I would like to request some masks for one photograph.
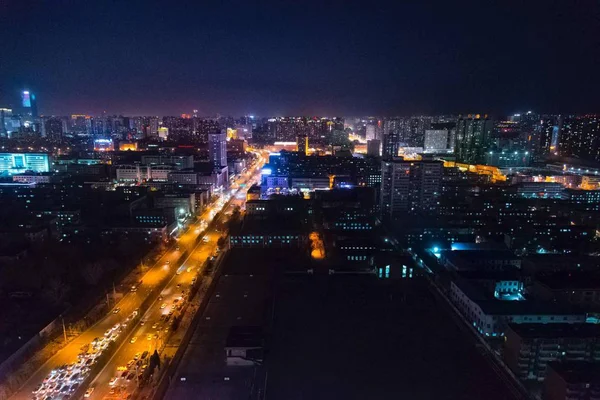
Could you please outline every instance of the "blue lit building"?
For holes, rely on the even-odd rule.
[[[49,155],[45,153],[0,153],[0,175],[8,175],[19,174],[27,171],[40,172],[50,172],[51,159]]]

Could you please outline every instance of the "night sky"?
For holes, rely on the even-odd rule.
[[[108,113],[172,115],[198,109],[200,114],[315,115],[398,115],[418,113],[488,112],[498,114],[532,109],[541,112],[600,112],[600,2],[595,0],[445,1],[292,1],[74,0],[0,0],[0,106],[16,106],[19,90],[26,87],[37,94],[41,114]]]

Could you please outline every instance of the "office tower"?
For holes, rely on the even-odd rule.
[[[308,136],[306,135],[299,135],[297,138],[296,142],[297,146],[297,150],[299,153],[308,154]]]
[[[377,138],[376,131],[376,126],[372,124],[367,124],[366,127],[366,134],[365,136],[367,141],[372,140]]]
[[[439,153],[446,152],[448,149],[449,130],[425,130],[424,147],[424,151],[430,153]]]
[[[31,93],[32,92],[26,90],[21,93],[21,104],[23,111],[23,115],[25,118],[29,118],[33,119],[38,117],[37,106],[37,102],[35,94]]]
[[[368,156],[372,156],[379,157],[381,154],[381,149],[380,151],[381,145],[381,141],[376,139],[372,139],[367,141],[367,154]]]
[[[486,115],[482,116],[477,114],[464,117],[459,117],[456,128],[456,137],[455,152],[457,161],[466,163],[475,164],[484,162],[485,158],[485,153],[489,147],[493,123]]]
[[[8,121],[7,121],[12,115],[12,110],[7,108],[0,108],[0,137],[4,137],[4,138],[8,137],[8,132],[7,127]]]
[[[407,213],[413,213],[417,212],[430,213],[435,212],[438,207],[438,201],[441,191],[441,185],[443,166],[442,161],[405,161],[400,158],[392,160],[383,160],[381,166],[382,174],[380,204],[383,219],[396,219]]]
[[[227,166],[226,143],[226,132],[220,133],[211,133],[208,135],[209,145],[209,157],[212,164],[214,168],[218,168],[222,167]]]

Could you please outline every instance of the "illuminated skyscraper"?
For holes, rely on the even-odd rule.
[[[209,157],[212,164],[216,168],[227,166],[226,141],[226,133],[213,133],[209,134]]]
[[[21,105],[23,110],[23,114],[25,117],[38,118],[37,106],[37,102],[35,94],[31,93],[31,92],[26,90],[21,93]]]

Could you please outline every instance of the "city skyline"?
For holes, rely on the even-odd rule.
[[[31,5],[29,1],[3,4],[0,28],[7,43],[20,43],[5,50],[0,68],[0,106],[11,106],[24,87],[38,94],[41,115],[73,113],[143,115],[177,115],[198,108],[200,116],[221,113],[233,115],[375,115],[465,113],[475,109],[495,114],[510,114],[522,109],[536,109],[551,113],[592,112],[600,108],[595,89],[600,85],[596,71],[599,64],[596,39],[600,34],[592,16],[599,13],[598,4],[567,8],[557,2],[540,7],[530,3],[517,5],[508,3],[497,5],[467,1],[450,5],[434,2],[424,5],[384,4],[369,10],[360,2],[300,5],[273,1],[256,7],[248,4],[199,5],[184,3],[164,8],[153,2],[119,4],[118,8],[98,2],[86,2],[86,7],[64,7],[55,3]]]

